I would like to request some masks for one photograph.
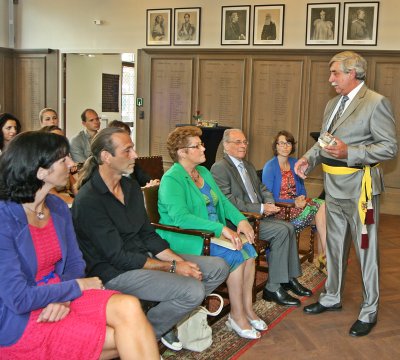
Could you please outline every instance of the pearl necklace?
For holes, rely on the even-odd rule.
[[[24,209],[26,209],[35,214],[38,220],[43,220],[45,217],[44,211],[45,207],[44,205],[41,211],[35,211],[26,206],[27,205],[22,205]]]

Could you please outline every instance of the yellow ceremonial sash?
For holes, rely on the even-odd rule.
[[[329,174],[336,175],[348,175],[353,174],[359,171],[363,171],[364,172],[362,180],[360,197],[358,203],[358,209],[360,218],[363,225],[364,223],[367,210],[367,206],[368,202],[372,197],[372,185],[371,168],[369,165],[365,165],[362,169],[347,167],[336,167],[322,164],[322,168],[324,172]],[[380,165],[378,164],[373,167]]]

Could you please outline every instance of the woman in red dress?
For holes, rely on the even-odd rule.
[[[104,289],[99,278],[84,278],[85,263],[78,247],[68,207],[63,201],[49,193],[54,186],[65,186],[69,175],[69,167],[74,165],[69,155],[69,145],[65,137],[51,133],[27,132],[16,136],[0,159],[0,355],[1,359],[110,359],[117,357],[124,359],[160,359],[153,331],[144,314],[137,299],[133,297]]]

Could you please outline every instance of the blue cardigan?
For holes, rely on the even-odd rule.
[[[277,202],[288,202],[292,203],[295,201],[292,199],[283,199],[279,198],[282,179],[282,175],[277,157],[275,156],[265,164],[262,174],[262,181],[269,191],[273,192],[274,200]],[[296,158],[289,157],[290,168],[294,176],[296,187],[296,192],[297,196],[303,195],[306,196],[306,191],[303,180],[299,176],[295,174],[294,170],[294,166],[297,160]]]
[[[70,211],[65,203],[55,195],[47,195],[46,204],[50,211],[60,244],[62,255],[62,259],[55,265],[55,271],[62,281],[57,284],[37,286],[35,280],[37,269],[37,260],[25,212],[20,204],[9,201],[0,201],[0,217],[1,221],[0,232],[0,346],[9,346],[17,342],[22,335],[28,322],[31,311],[42,308],[53,302],[66,302],[81,296],[81,291],[75,279],[84,277],[85,264],[78,246],[72,223]]]

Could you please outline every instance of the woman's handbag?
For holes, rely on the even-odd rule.
[[[209,295],[216,297],[220,300],[220,307],[214,312],[210,312],[207,308],[200,306],[194,310],[187,316],[177,324],[177,335],[184,348],[192,351],[201,352],[211,346],[212,342],[212,328],[208,325],[207,316],[217,316],[221,311],[223,307],[223,298],[219,295],[214,293]]]

